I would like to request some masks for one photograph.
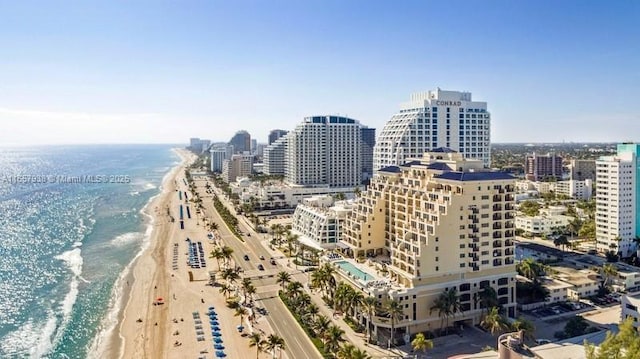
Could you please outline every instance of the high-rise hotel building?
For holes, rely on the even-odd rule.
[[[359,122],[353,119],[339,116],[314,116],[308,117],[285,136],[287,140],[285,159],[285,180],[291,184],[305,186],[354,187],[360,185],[362,173],[361,168],[361,126]]]
[[[465,158],[482,160],[484,167],[490,167],[490,114],[487,110],[487,102],[473,102],[471,92],[446,91],[439,89],[412,94],[409,102],[402,104],[400,111],[391,118],[383,128],[377,139],[374,151],[374,171],[387,166],[402,165],[409,157],[418,157],[432,149],[443,147],[451,148],[463,154]]]
[[[404,308],[404,319],[395,324],[397,328],[415,332],[440,328],[442,321],[437,310],[431,310],[437,297],[446,290],[456,289],[461,305],[461,313],[457,313],[452,320],[478,325],[483,311],[481,294],[488,285],[495,290],[499,302],[510,317],[515,316],[514,211],[515,178],[506,173],[485,171],[483,160],[467,160],[461,154],[445,148],[438,148],[400,166],[390,166],[380,169],[356,203],[355,209],[345,220],[342,245],[349,256],[383,263],[383,273],[389,273],[376,278],[375,269],[365,276],[353,268],[357,263],[346,266],[341,261],[335,262],[339,273],[346,282],[379,299],[392,298],[400,301]],[[389,328],[389,321],[375,319],[375,327]],[[366,272],[368,266],[361,266],[362,272]],[[376,264],[379,275],[381,266]]]
[[[640,219],[638,215],[640,208],[640,176],[640,166],[639,162],[640,144],[626,143],[617,145],[617,155],[602,157],[596,161],[596,214],[595,219],[596,223],[596,237],[597,251],[602,252],[612,251],[618,253],[623,257],[631,256],[637,245],[634,240],[640,233]]]

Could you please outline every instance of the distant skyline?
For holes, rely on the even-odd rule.
[[[601,142],[640,141],[640,113],[635,107],[640,87],[640,2],[554,1],[292,1],[62,1],[0,1],[0,145],[102,143],[186,143],[191,136],[227,142],[237,130],[245,130],[264,144],[271,129],[290,130],[306,116],[332,114],[349,116],[379,131],[411,93],[437,88],[472,92],[474,100],[486,101],[492,116],[492,142]]]

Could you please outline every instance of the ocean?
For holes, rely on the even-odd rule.
[[[180,160],[169,145],[80,145],[74,146],[48,146],[25,148],[0,148],[0,358],[78,358],[97,357],[107,335],[115,326],[124,273],[144,245],[151,229],[150,218],[141,212],[150,199],[159,193],[162,179]]]

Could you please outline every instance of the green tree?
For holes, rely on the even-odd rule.
[[[282,284],[281,285],[283,292],[285,288],[285,285],[291,281],[291,276],[288,272],[284,271],[280,271],[277,275],[276,283]]]
[[[240,317],[240,325],[242,325],[244,318],[248,313],[247,309],[241,306],[238,306],[235,310],[234,316],[236,316]]]
[[[402,304],[397,300],[390,298],[383,302],[382,311],[386,316],[390,318],[391,324],[391,330],[389,342],[388,346],[389,348],[393,345],[394,341],[394,331],[396,322],[400,320],[404,319],[404,309]]]
[[[265,349],[270,351],[272,352],[272,356],[274,357],[276,356],[276,352],[280,352],[285,349],[285,342],[284,338],[274,334],[270,334],[267,339],[265,345]]]
[[[331,325],[323,335],[325,348],[328,352],[332,353],[336,353],[338,351],[340,344],[344,339],[343,338],[344,331],[339,327],[335,325]]]
[[[254,332],[249,335],[249,346],[252,347],[256,347],[256,359],[260,358],[259,357],[259,353],[264,350],[266,343],[266,342],[262,337],[262,335],[258,332]]]
[[[607,332],[606,338],[597,349],[593,344],[589,343],[585,340],[585,353],[587,359],[640,359],[640,336],[637,330],[633,325],[633,318],[629,317],[620,324],[618,333]]]
[[[520,205],[520,211],[527,216],[537,216],[539,213],[540,208],[540,204],[536,201],[530,200],[526,200],[528,201],[523,201]]]
[[[492,307],[487,313],[481,322],[480,325],[484,328],[488,330],[493,334],[501,332],[507,328],[503,316],[499,313],[499,309],[496,307]]]
[[[418,333],[415,337],[411,342],[412,349],[415,351],[422,351],[424,354],[428,349],[432,349],[434,345],[432,340],[430,340],[425,337],[423,333]]]
[[[524,318],[520,317],[514,322],[512,326],[514,331],[523,331],[524,333],[524,337],[527,339],[534,339],[535,337],[535,328],[534,323]]]
[[[372,296],[368,296],[363,299],[363,305],[364,309],[367,314],[367,333],[368,341],[371,342],[372,340],[371,336],[372,334],[371,326],[373,317],[377,308],[378,304],[377,298]]]
[[[516,265],[516,269],[519,274],[525,277],[534,281],[538,279],[543,273],[543,267],[540,263],[535,260],[531,258],[525,258]]]
[[[562,246],[562,250],[565,251],[565,247],[570,244],[570,243],[565,235],[560,235],[556,237],[553,242],[556,247]]]
[[[568,339],[577,336],[584,335],[589,325],[585,319],[581,316],[575,316],[567,321],[565,326],[564,331]]]
[[[602,266],[600,270],[600,274],[603,278],[603,287],[609,289],[610,283],[610,281],[618,275],[618,272],[616,266],[610,263],[607,263]]]

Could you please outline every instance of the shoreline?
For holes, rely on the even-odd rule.
[[[110,315],[115,318],[114,322],[109,324],[95,339],[88,356],[99,358],[103,357],[116,358],[121,358],[125,357],[128,338],[126,334],[125,322],[127,318],[127,313],[135,303],[146,299],[142,287],[146,285],[150,286],[151,282],[140,276],[135,273],[144,270],[153,273],[157,267],[156,262],[161,259],[154,256],[154,252],[162,240],[168,240],[161,237],[158,228],[160,216],[157,210],[164,203],[168,201],[175,190],[173,184],[180,171],[187,165],[190,158],[189,153],[179,148],[174,148],[171,150],[180,157],[180,163],[171,168],[164,177],[160,186],[160,192],[151,198],[147,204],[139,212],[146,217],[144,221],[146,225],[144,238],[139,251],[132,260],[125,268],[122,274],[115,283],[113,294],[115,296],[113,304],[114,313],[107,313],[106,321]]]

